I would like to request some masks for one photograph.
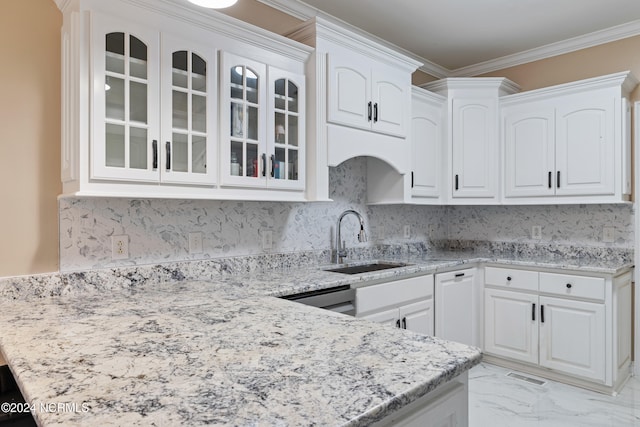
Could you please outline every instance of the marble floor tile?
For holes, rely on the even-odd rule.
[[[632,377],[617,396],[610,396],[547,380],[544,385],[535,385],[522,380],[508,377],[507,373],[514,371],[483,363],[470,370],[470,384],[469,411],[470,427],[531,427],[535,426],[554,427],[571,427],[575,426],[612,427],[640,426],[640,379]]]

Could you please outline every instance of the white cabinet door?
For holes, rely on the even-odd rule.
[[[269,66],[268,71],[269,87],[268,91],[269,95],[267,134],[267,154],[270,159],[271,170],[267,171],[267,185],[272,188],[295,189],[304,190],[305,180],[305,76]]]
[[[328,121],[339,124],[365,129],[371,129],[371,123],[373,112],[373,104],[371,100],[371,71],[370,64],[359,55],[349,56],[341,54],[333,53],[328,56]]]
[[[534,364],[538,364],[538,322],[537,317],[538,299],[537,295],[485,288],[485,297],[484,348],[486,353]]]
[[[396,328],[400,328],[401,326],[399,317],[399,313],[397,307],[392,309],[386,310],[378,312],[368,315],[361,317],[363,318],[377,323],[381,323]]]
[[[412,99],[411,127],[412,163],[412,197],[437,198],[441,196],[442,152],[442,147],[445,136],[444,123],[444,110],[445,100],[439,98],[431,100],[419,93],[414,92]]]
[[[159,180],[159,160],[157,155],[159,147],[160,87],[160,35],[158,31],[147,29],[143,25],[92,13],[92,90],[91,162],[90,175],[92,179],[99,179],[153,182]]]
[[[591,95],[568,97],[562,100],[557,109],[556,125],[557,129],[556,145],[557,195],[604,195],[615,194],[614,172],[615,168],[615,131],[614,127],[615,111],[615,99],[610,96]]]
[[[428,300],[422,301],[404,306],[399,308],[399,311],[398,315],[401,323],[401,327],[412,331],[428,335],[434,335],[434,303],[432,298]]]
[[[163,60],[161,77],[162,95],[162,137],[159,149],[160,157],[160,178],[162,182],[171,183],[214,184],[216,180],[217,146],[217,69],[216,50],[208,46],[168,36],[162,35],[162,56]]]
[[[480,326],[482,322],[478,317],[479,312],[478,305],[480,298],[476,283],[477,269],[473,268],[459,271],[437,274],[435,281],[435,335],[440,338],[480,347]]]
[[[386,67],[380,65],[373,68],[371,82],[372,88],[371,92],[373,105],[372,129],[377,132],[400,136],[406,136],[405,126],[408,116],[411,101],[410,96],[410,85],[406,76]]]
[[[221,159],[220,163],[222,184],[227,185],[254,187],[265,187],[270,164],[266,151],[266,138],[267,81],[265,64],[222,51],[221,58],[221,90],[220,97]]]
[[[535,104],[523,109],[512,110],[505,107],[504,113],[505,133],[504,138],[505,156],[504,160],[505,170],[505,197],[512,197],[553,196],[555,192],[555,114],[553,106]]]
[[[452,198],[493,198],[497,196],[498,169],[497,154],[497,99],[487,98],[470,99],[456,98],[452,104],[452,145],[453,187]]]
[[[605,338],[605,308],[604,304],[545,297],[539,297],[540,307],[540,365],[552,369],[594,380],[604,381],[607,368],[605,354],[606,343]]]

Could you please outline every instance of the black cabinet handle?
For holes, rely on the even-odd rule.
[[[152,160],[153,168],[154,170],[158,168],[158,144],[157,140],[153,140],[152,142],[153,162]]]
[[[411,175],[411,188],[414,188],[414,173],[412,170]]]
[[[544,323],[544,307],[542,304],[540,308],[541,310],[541,323]]]
[[[166,170],[170,170],[171,168],[171,146],[170,141],[166,141],[166,156],[167,154],[166,163]]]
[[[455,277],[462,277],[466,274],[464,273],[459,273],[455,274]]]
[[[459,176],[457,173],[455,176],[455,190],[458,190],[459,186]]]
[[[537,320],[535,318],[536,305],[534,302],[532,305],[532,321],[533,321]]]
[[[371,121],[372,119],[372,102],[368,102],[368,121]]]
[[[396,327],[399,328],[401,327],[400,323],[400,319],[399,318],[396,322]]]
[[[552,187],[552,173],[550,170],[548,173],[548,188],[551,189]]]
[[[406,318],[405,316],[402,320],[402,329],[407,329],[407,323]]]
[[[509,275],[507,278],[507,281],[511,281],[512,279],[511,275],[510,277]]]
[[[378,121],[378,103],[375,103],[373,109],[374,107],[373,119],[374,123]]]
[[[271,174],[270,172],[271,177],[274,177],[275,175],[274,171],[275,169],[275,156],[273,153],[270,157],[271,163]]]
[[[261,157],[262,157],[262,176],[265,177],[266,175],[266,155],[264,152]]]
[[[567,289],[571,289],[572,288],[572,284],[571,283],[567,283],[566,286]]]
[[[556,182],[557,188],[560,188],[561,187],[560,182],[560,171],[557,171],[557,184]]]

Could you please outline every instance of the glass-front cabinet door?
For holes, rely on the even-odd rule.
[[[92,89],[93,95],[93,123],[91,134],[91,178],[103,179],[143,181],[157,181],[159,176],[158,167],[159,70],[159,33],[121,20],[113,21],[104,16],[94,15],[92,36],[94,76]]]
[[[266,151],[266,125],[265,121],[266,107],[266,68],[264,64],[234,55],[224,51],[221,56],[221,68],[222,76],[221,95],[221,156],[220,165],[223,184],[230,185],[253,186],[265,186],[269,161]]]
[[[216,58],[214,49],[204,46],[194,46],[194,44],[163,36],[162,41],[163,62],[162,79],[162,143],[160,147],[160,174],[162,182],[204,184],[214,184],[216,173],[216,147],[215,143],[216,129]]]
[[[296,189],[304,189],[304,137],[305,133],[304,124],[304,95],[305,91],[304,76],[278,69],[270,66],[268,70],[269,84],[269,98],[268,143],[270,154],[268,177],[268,186],[277,188]]]

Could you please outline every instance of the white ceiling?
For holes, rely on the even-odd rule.
[[[328,14],[404,49],[426,62],[424,70],[440,77],[448,75],[473,75],[631,36],[640,34],[640,0],[386,0],[258,0],[302,19],[314,16]]]

